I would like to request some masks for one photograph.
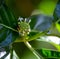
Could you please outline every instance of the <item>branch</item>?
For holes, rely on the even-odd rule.
[[[44,34],[47,36],[55,36],[60,38],[60,35],[54,34]]]
[[[4,27],[16,32],[18,32],[18,31],[10,27],[0,23],[1,26],[5,26]]]

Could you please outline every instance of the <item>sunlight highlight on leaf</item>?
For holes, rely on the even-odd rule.
[[[57,2],[58,0],[53,1],[55,0],[42,0],[38,7],[39,8],[42,13],[43,11],[43,14],[50,15],[50,16],[53,15],[54,10]]]

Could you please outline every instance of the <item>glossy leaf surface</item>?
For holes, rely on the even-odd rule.
[[[15,36],[17,34],[17,33],[11,30],[10,29],[3,26],[4,25],[5,25],[12,28],[16,29],[17,23],[17,21],[12,13],[9,9],[5,4],[2,4],[0,7],[0,47],[6,46],[7,45],[14,41],[16,38],[16,36]],[[14,33],[16,34],[14,36],[14,34]],[[2,23],[3,25],[1,25]]]
[[[53,17],[46,16],[41,14],[37,15],[31,17],[31,21],[30,25],[32,29],[39,31],[47,31],[51,26],[53,19]],[[32,24],[33,24],[33,25],[32,26]]]
[[[37,59],[35,55],[32,53],[34,52],[32,52],[27,48],[23,42],[24,42],[24,41],[20,42],[15,42],[14,41],[14,40],[19,38],[20,41],[23,40],[19,37],[18,33],[12,30],[1,25],[2,24],[14,29],[17,30],[17,19],[16,18],[20,16],[24,17],[28,17],[31,18],[31,23],[30,24],[31,28],[32,29],[30,30],[34,30],[32,33],[32,31],[30,33],[28,36],[29,39],[27,40],[26,41],[33,40],[31,41],[30,42],[31,45],[40,55],[40,51],[42,51],[41,54],[44,54],[42,55],[44,58],[44,56],[48,57],[47,56],[49,57],[52,56],[52,54],[46,55],[47,53],[45,54],[44,55],[45,51],[47,50],[41,50],[42,48],[51,49],[51,50],[48,50],[48,54],[49,53],[55,52],[54,53],[56,52],[52,51],[53,50],[57,50],[57,53],[59,53],[57,48],[52,44],[47,42],[37,41],[37,37],[38,38],[45,35],[47,33],[48,33],[49,30],[52,25],[53,17],[52,17],[56,4],[58,0],[55,0],[51,1],[53,0],[46,1],[48,0],[43,1],[45,0],[40,1],[38,0],[39,1],[33,0],[28,0],[30,1],[24,0],[25,1],[21,0],[23,1],[19,0],[12,0],[14,1],[10,0],[5,0],[6,4],[7,5],[4,4],[0,5],[0,47],[3,47],[8,45],[13,42],[14,42],[15,43],[11,44],[13,45],[13,49],[14,49],[18,57],[22,59],[30,59],[28,58],[33,59]],[[38,15],[35,14],[35,16],[33,13],[36,9],[40,11],[36,14],[38,14],[41,10],[42,12],[42,13]],[[56,34],[54,30],[53,31],[54,27],[53,25],[52,32],[53,33],[54,32]],[[31,16],[32,13],[34,16]],[[11,12],[14,11],[14,13]],[[38,32],[34,32],[35,31],[37,31]],[[59,35],[58,32],[57,34]],[[55,53],[54,55],[55,57]],[[60,57],[59,55],[58,57]],[[48,15],[50,16],[47,16]]]

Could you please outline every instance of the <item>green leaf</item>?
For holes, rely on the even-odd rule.
[[[31,41],[30,43],[35,50],[45,58],[56,58],[60,57],[60,50],[57,49],[60,49],[58,45],[50,42],[44,41],[42,41],[38,39],[38,40]],[[53,54],[52,55],[52,53],[53,53]],[[58,55],[57,56],[57,54],[58,54]]]
[[[17,27],[17,21],[11,10],[4,4],[0,6],[0,23],[1,23],[14,28],[16,25]]]
[[[24,43],[18,42],[20,43],[15,42],[17,43],[13,43],[13,48],[15,51],[18,57],[22,59],[37,59],[35,55],[26,47]]]
[[[57,50],[57,48],[49,42],[45,41],[40,41],[43,39],[40,40],[39,38],[38,40],[34,40],[30,42],[30,43],[34,49],[40,49],[44,48],[53,50]]]
[[[60,56],[60,51],[58,49],[56,43],[55,45],[52,43],[44,41],[34,40],[35,41],[31,41],[30,43],[35,50],[45,58],[47,59],[48,58],[59,58]],[[56,47],[55,48],[55,46],[56,46]]]
[[[3,0],[0,0],[0,6],[3,2]]]
[[[48,49],[40,49],[42,50],[37,49],[38,53],[39,53],[46,58],[58,58],[56,59],[60,58],[60,52],[58,51],[56,51]]]
[[[17,21],[15,17],[9,8],[4,4],[3,3],[0,7],[0,47],[3,47],[10,44],[12,42],[17,38],[17,35],[18,33],[10,29],[11,28],[15,29],[16,31],[17,27],[16,29],[17,23]],[[7,26],[7,27],[6,28],[6,26]],[[9,28],[8,29],[8,27],[9,27]]]
[[[51,42],[51,43],[55,48],[56,46],[56,48],[60,53],[60,45],[56,44]]]
[[[49,30],[49,34],[46,35],[51,36],[55,36],[60,37],[60,33],[57,29],[56,27],[56,23],[53,23]],[[54,30],[53,31],[53,29],[54,29]]]
[[[59,0],[54,11],[53,17],[54,15],[54,21],[56,22],[60,17],[60,0]]]
[[[40,14],[38,15],[31,16],[31,24],[30,22],[31,29],[33,29],[39,31],[48,31],[48,30],[52,24],[53,18],[51,17]]]
[[[3,56],[0,56],[0,59],[3,59],[8,56],[9,52],[10,52],[9,47],[10,46],[5,46],[7,47],[0,48],[0,53],[3,53],[3,51],[6,52]]]
[[[16,42],[14,43],[13,44],[13,48],[15,51],[18,57],[22,59],[30,59],[28,58],[33,59],[35,59],[33,58],[37,59],[35,55],[33,55],[33,53],[27,48],[23,42]],[[56,47],[51,44],[52,43],[42,41],[34,40],[32,41],[30,41],[30,43],[35,50],[40,54],[44,57],[45,57],[45,56],[41,50],[44,49],[51,49],[49,50],[53,51],[51,50],[58,51]],[[52,52],[51,51],[51,53],[52,53]],[[47,53],[46,52],[46,54],[47,54]],[[42,55],[42,54],[43,54],[44,55]]]
[[[60,32],[60,18],[56,23],[56,27],[59,32]]]
[[[52,16],[54,12],[54,10],[58,1],[58,0],[53,1],[55,0],[42,0],[39,5],[38,7],[38,11],[39,9],[41,13],[47,15]]]

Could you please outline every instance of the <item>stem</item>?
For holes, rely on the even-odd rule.
[[[30,51],[34,52],[33,53],[37,58],[38,59],[42,59],[44,58],[40,55],[39,55],[37,51],[35,51],[29,43],[29,42],[26,41],[24,42],[26,46],[30,49]]]
[[[10,59],[13,59],[13,49],[11,44],[10,47]]]
[[[4,26],[4,27],[16,32],[18,32],[18,31],[10,27],[0,23],[0,25]]]
[[[46,35],[46,32],[39,32],[39,33],[37,33],[36,35],[33,36],[28,38],[26,41],[32,41],[32,40],[35,40],[41,36],[45,36]],[[24,40],[22,38],[20,39],[18,38],[15,40],[15,42],[24,42]],[[22,39],[22,40],[21,39]]]
[[[54,34],[44,34],[47,36],[55,36],[60,38],[60,35]]]
[[[35,35],[29,38],[28,41],[31,41],[40,37],[41,36],[46,36],[44,35],[48,32],[40,32]]]

